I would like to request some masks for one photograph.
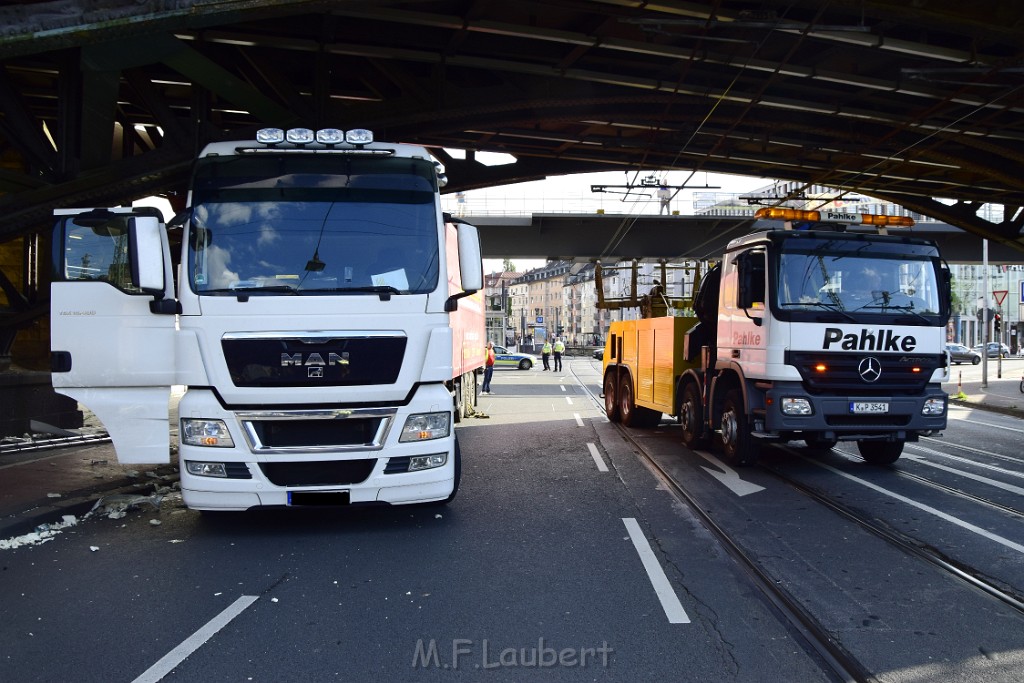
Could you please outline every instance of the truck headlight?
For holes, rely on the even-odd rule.
[[[808,399],[801,397],[783,397],[780,402],[780,407],[782,414],[790,416],[808,416],[813,414],[813,409]]]
[[[932,397],[927,399],[926,400],[922,408],[922,415],[927,416],[939,416],[945,413],[945,400],[940,397]]]
[[[230,448],[235,446],[224,421],[217,419],[182,418],[180,422],[180,439],[183,444],[195,446]]]
[[[450,412],[438,412],[436,413],[424,413],[410,415],[406,421],[399,439],[400,442],[410,442],[430,440],[447,437],[450,432]]]

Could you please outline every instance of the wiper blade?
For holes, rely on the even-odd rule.
[[[852,322],[856,322],[856,319],[843,309],[842,304],[817,301],[809,302],[784,302],[779,305],[783,307],[796,306],[804,307],[821,308],[829,311],[838,313],[842,315]]]
[[[281,293],[288,293],[292,294],[296,293],[295,288],[287,285],[257,286],[245,286],[202,290],[201,294],[228,294],[260,292]]]
[[[880,310],[884,312],[896,311],[902,313],[910,313],[916,316],[922,320],[929,320],[923,314],[916,310],[914,306],[910,305],[876,304],[867,304],[857,309],[858,310]]]
[[[336,288],[336,291],[362,293],[395,294],[402,294],[402,291],[390,285],[377,285],[373,286],[367,286],[340,288]]]

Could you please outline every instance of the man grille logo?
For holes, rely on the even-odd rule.
[[[300,366],[321,367],[338,365],[344,366],[349,364],[349,352],[343,352],[340,354],[333,352],[329,352],[326,361],[321,353],[313,353],[304,358],[302,353],[291,354],[287,353],[281,353],[281,367],[296,366]]]

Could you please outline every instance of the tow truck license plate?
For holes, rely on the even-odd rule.
[[[850,402],[850,412],[855,414],[876,413],[887,413],[889,409],[889,404],[886,402]]]

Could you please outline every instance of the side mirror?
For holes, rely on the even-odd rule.
[[[461,274],[461,282],[463,290],[470,292],[476,292],[484,288],[483,275],[482,251],[477,227],[466,223],[458,224],[459,263]]]
[[[146,293],[163,296],[165,292],[163,249],[161,238],[161,221],[153,216],[134,216],[129,221],[128,230],[132,283]]]

